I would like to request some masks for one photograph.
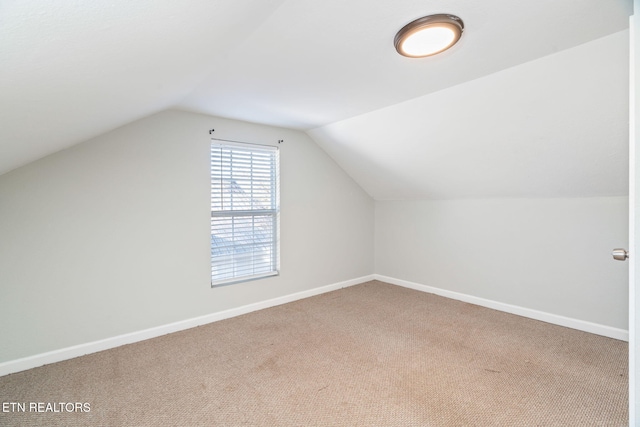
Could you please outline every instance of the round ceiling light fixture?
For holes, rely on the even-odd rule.
[[[459,17],[448,14],[437,14],[427,16],[414,20],[399,30],[394,39],[394,44],[397,51],[402,55],[408,57],[417,58],[430,56],[446,50],[453,46],[460,38],[464,29],[463,21]]]

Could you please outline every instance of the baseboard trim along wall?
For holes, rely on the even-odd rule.
[[[377,280],[387,283],[437,295],[501,311],[513,314],[628,342],[629,334],[627,330],[620,329],[499,302],[430,286],[377,274],[365,276],[259,302],[198,317],[105,339],[52,351],[15,360],[0,363],[0,376],[6,375],[73,358],[149,339],[268,308],[363,283],[372,280]]]
[[[590,322],[562,316],[514,305],[499,302],[439,288],[377,274],[374,274],[374,279],[384,282],[445,297],[505,312],[541,321],[578,330],[629,342],[629,331]]]
[[[207,324],[264,309],[325,293],[374,280],[374,275],[369,275],[308,290],[299,292],[206,315],[126,334],[48,352],[6,362],[0,363],[0,376],[6,375],[69,359],[153,338]]]

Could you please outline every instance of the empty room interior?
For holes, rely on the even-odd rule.
[[[0,1],[0,425],[431,426],[636,426],[633,303],[629,261],[613,260],[612,249],[632,247],[634,171],[630,164],[634,79],[633,0],[487,1],[342,0],[30,1]],[[420,53],[422,35],[430,32],[445,40],[443,46]]]

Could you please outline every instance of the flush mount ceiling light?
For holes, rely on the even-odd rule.
[[[462,20],[457,16],[446,14],[436,14],[427,16],[417,19],[406,25],[398,31],[395,37],[394,44],[397,51],[404,56],[415,58],[430,56],[446,50],[455,44],[461,37],[464,27]]]

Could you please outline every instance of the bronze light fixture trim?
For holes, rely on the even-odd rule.
[[[414,20],[399,30],[395,37],[394,42],[395,47],[399,54],[407,57],[418,58],[434,55],[448,49],[458,42],[463,33],[464,27],[463,21],[458,16],[447,14],[436,14],[427,16]]]

